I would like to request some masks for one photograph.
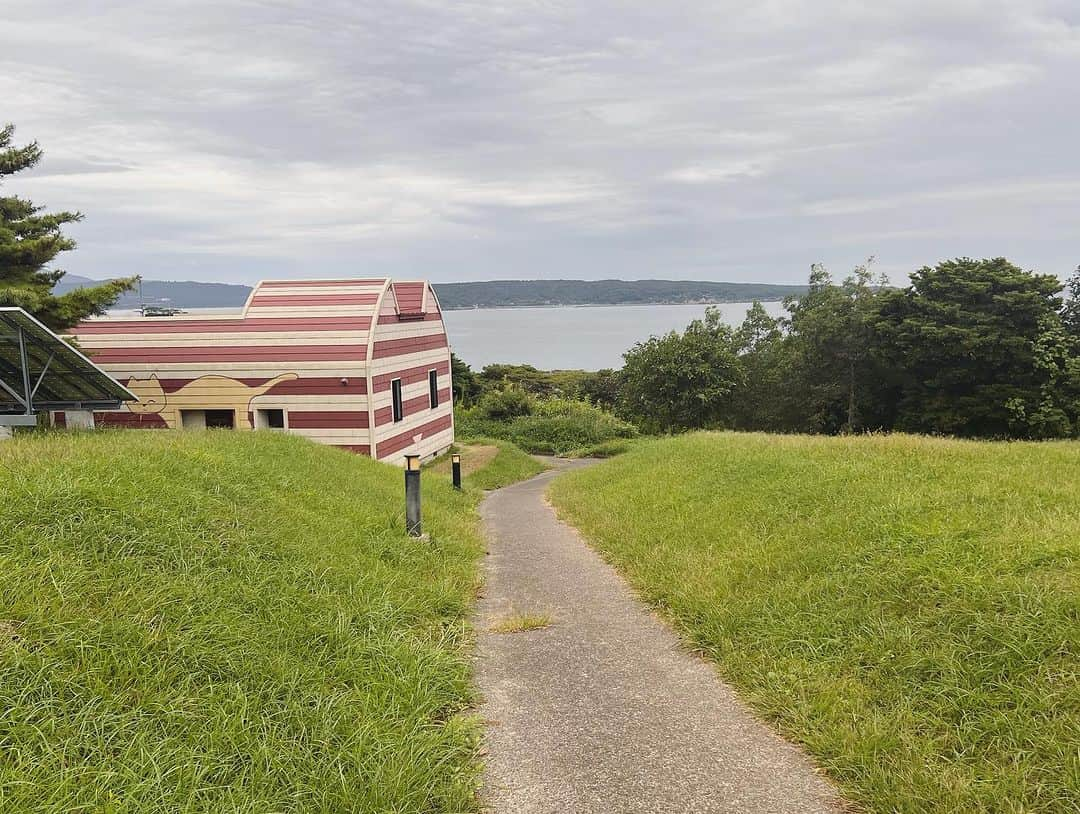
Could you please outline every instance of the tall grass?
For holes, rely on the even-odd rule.
[[[1078,812],[1080,802],[1080,443],[1014,444],[963,442],[912,437],[819,438],[724,434],[697,435],[643,443],[605,464],[563,476],[552,485],[551,498],[685,635],[757,709],[807,748],[855,801],[876,812]]]
[[[477,585],[476,562],[482,549],[475,524],[475,492],[455,494],[444,477],[425,478],[425,542],[404,535],[400,470],[277,433],[105,433],[24,437],[0,446],[0,812],[426,812],[474,810],[476,725],[461,715],[471,696],[465,620]]]

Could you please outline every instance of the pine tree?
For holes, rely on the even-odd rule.
[[[81,220],[83,214],[76,212],[43,213],[44,208],[18,196],[0,196],[0,306],[19,306],[55,330],[61,331],[71,327],[88,316],[101,314],[116,301],[120,294],[134,286],[135,278],[113,280],[91,288],[79,289],[60,296],[53,295],[53,287],[64,277],[65,271],[47,267],[59,253],[75,248],[75,242],[62,233],[63,225]],[[42,152],[36,141],[20,148],[12,145],[15,128],[10,124],[0,128],[0,185],[7,176],[36,165],[42,157]]]

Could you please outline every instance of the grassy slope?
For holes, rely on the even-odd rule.
[[[545,465],[510,442],[493,439],[478,439],[470,443],[497,446],[499,451],[495,458],[485,466],[463,477],[463,486],[483,490],[497,489],[515,482],[529,478],[547,469]]]
[[[759,710],[807,747],[851,796],[878,812],[1080,812],[1080,443],[992,444],[904,437],[840,439],[699,433],[689,437],[646,443],[607,463],[562,477],[552,485],[551,499],[701,649]]]
[[[481,547],[474,524],[476,492],[454,494],[444,478],[425,478],[425,528],[433,539],[421,543],[403,535],[401,471],[292,437],[269,434],[132,432],[25,437],[0,447],[0,812],[221,812],[456,811],[474,808],[476,725],[459,716],[470,696],[466,617],[474,595]]]

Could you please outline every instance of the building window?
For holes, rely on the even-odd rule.
[[[285,411],[282,409],[259,409],[255,411],[255,429],[270,429],[281,430],[285,429]]]
[[[402,384],[401,379],[395,379],[391,381],[392,399],[392,410],[393,422],[397,423],[403,420],[404,414],[402,396]]]
[[[206,427],[209,429],[233,429],[235,426],[235,410],[205,410],[205,417]]]
[[[180,410],[181,428],[190,430],[215,429],[233,429],[235,425],[235,410]]]
[[[438,377],[437,370],[429,370],[428,378],[429,388],[429,402],[432,409],[436,408],[439,404],[438,385]]]

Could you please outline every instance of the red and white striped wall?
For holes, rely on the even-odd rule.
[[[87,320],[72,331],[83,351],[140,397],[140,403],[122,411],[98,414],[102,425],[181,428],[199,410],[235,410],[237,428],[273,409],[282,411],[286,431],[391,462],[402,462],[405,454],[435,455],[446,450],[454,440],[449,345],[437,298],[429,283],[366,279],[264,281],[255,287],[243,309],[236,315],[185,314],[169,317]],[[395,421],[392,399],[394,379],[401,380],[402,407]],[[432,405],[429,376],[434,370],[438,404]]]

